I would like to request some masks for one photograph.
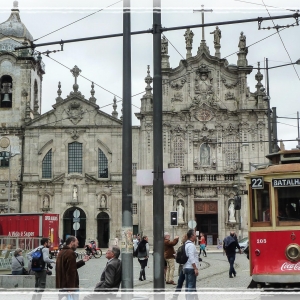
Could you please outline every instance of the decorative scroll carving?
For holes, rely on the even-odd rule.
[[[234,83],[231,84],[227,83],[226,79],[225,78],[221,78],[221,80],[226,88],[228,89],[232,89],[236,87],[240,82],[240,80],[238,80]]]

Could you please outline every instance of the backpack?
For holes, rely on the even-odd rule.
[[[188,261],[188,256],[186,255],[185,246],[187,244],[184,244],[180,246],[177,251],[176,256],[176,262],[183,265],[184,264]]]
[[[31,266],[32,271],[39,272],[41,272],[45,267],[45,263],[43,258],[43,254],[42,249],[45,247],[40,247],[42,248],[38,248],[32,255]]]
[[[146,252],[146,243],[139,242],[141,243],[138,244],[137,251],[142,253],[145,252]]]

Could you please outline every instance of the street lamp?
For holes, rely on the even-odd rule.
[[[271,111],[270,106],[270,102],[271,96],[270,98],[269,83],[269,69],[272,69],[286,66],[293,65],[295,64],[300,65],[300,60],[299,58],[296,62],[270,67],[268,65],[268,58],[266,58],[266,67],[264,68],[252,68],[255,69],[265,69],[266,71],[266,85],[267,91],[266,96],[262,99],[265,101],[267,101],[268,105],[268,115],[267,113],[268,121],[268,133],[269,149],[269,153],[270,153],[274,152],[272,150],[271,131],[271,115],[270,117]],[[263,91],[266,89],[262,88],[261,87],[261,91]]]
[[[9,170],[8,187],[8,213],[10,213],[10,194],[11,182],[10,177],[11,179],[11,158],[17,155],[21,155],[20,154],[19,152],[13,153],[11,153],[11,147],[10,145],[10,149],[8,153],[8,158]]]

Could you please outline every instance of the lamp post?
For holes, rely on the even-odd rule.
[[[11,180],[10,181],[11,175],[11,158],[15,156],[20,154],[19,152],[13,153],[11,153],[11,147],[10,145],[10,149],[8,153],[8,158],[9,170],[8,187],[8,213],[10,213],[10,197],[12,196],[10,196]]]
[[[293,65],[295,64],[300,65],[300,60],[299,58],[296,62],[270,67],[268,65],[268,58],[266,58],[266,67],[264,68],[252,68],[255,69],[262,69],[266,70],[266,85],[267,93],[265,97],[264,96],[264,100],[268,102],[268,115],[267,113],[268,121],[268,133],[269,149],[269,153],[270,153],[274,152],[272,150],[271,131],[271,115],[270,102],[271,96],[270,98],[269,83],[269,69],[272,69],[286,66]],[[266,89],[262,88],[261,87],[261,91],[263,91]]]

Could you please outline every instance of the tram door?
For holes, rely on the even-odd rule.
[[[109,216],[107,213],[103,212],[102,212],[98,214],[97,219],[97,232],[98,246],[101,248],[108,248],[109,244],[110,231],[109,224]]]

